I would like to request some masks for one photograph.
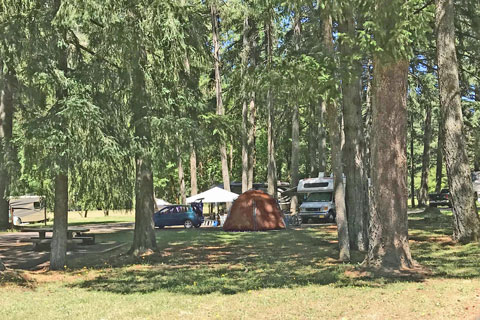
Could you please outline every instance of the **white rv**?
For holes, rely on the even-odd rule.
[[[480,202],[480,171],[476,171],[478,172],[472,172],[472,173],[473,191],[477,193],[476,194],[479,204]]]
[[[306,223],[309,219],[322,218],[326,219],[331,222],[335,221],[334,186],[334,181],[333,177],[324,177],[324,173],[320,173],[318,178],[309,178],[300,180],[297,189],[297,193],[304,195],[303,202],[300,207],[299,213],[303,223]]]
[[[10,198],[9,203],[11,219],[14,225],[19,225],[23,223],[30,222],[35,222],[44,221],[45,219],[44,203],[41,196],[22,196],[20,197],[14,197]]]

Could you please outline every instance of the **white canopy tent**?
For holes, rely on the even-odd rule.
[[[188,204],[196,201],[202,199],[202,203],[227,203],[232,202],[237,199],[239,195],[234,193],[230,192],[218,187],[213,188],[199,194],[190,197],[186,199]]]
[[[155,199],[156,204],[159,208],[167,205],[170,205],[170,203],[162,199],[158,198]]]

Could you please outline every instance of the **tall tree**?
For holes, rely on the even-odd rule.
[[[346,214],[345,191],[343,177],[341,129],[336,102],[334,100],[334,93],[328,92],[324,101],[328,127],[331,146],[331,164],[334,177],[334,196],[336,215],[336,219],[338,231],[339,253],[339,259],[342,261],[350,261],[350,248],[348,222]],[[334,49],[333,44],[332,17],[328,14],[324,14],[322,23],[323,41],[327,56],[333,60]]]
[[[300,120],[299,115],[300,109],[298,95],[297,96],[293,104],[292,119],[292,129],[291,139],[292,143],[291,152],[291,166],[290,173],[291,177],[290,182],[291,186],[297,186],[299,179],[299,159],[300,137]],[[294,24],[293,26],[294,30],[294,36],[295,52],[299,54],[300,47],[301,25],[301,14],[300,7],[298,4],[295,9]],[[298,199],[297,195],[293,195],[291,199],[291,212],[294,213],[297,211],[298,205]]]
[[[366,252],[368,247],[368,210],[367,183],[365,169],[365,147],[363,121],[362,115],[361,82],[362,67],[361,62],[354,56],[358,54],[358,48],[354,46],[356,37],[355,31],[356,25],[352,7],[348,6],[343,10],[343,15],[342,20],[339,24],[339,32],[345,34],[345,38],[340,43],[340,51],[342,55],[344,67],[342,69],[346,71],[342,80],[343,106],[345,141],[344,154],[346,182],[346,203],[348,220],[350,244],[351,249],[358,250]]]
[[[369,247],[366,262],[369,266],[382,269],[399,269],[412,267],[413,263],[408,242],[407,209],[407,163],[406,159],[407,115],[407,78],[409,63],[407,58],[409,45],[408,38],[394,36],[405,24],[404,8],[405,0],[389,1],[390,2],[375,1],[375,10],[373,14],[376,29],[374,35],[377,46],[382,50],[376,50],[373,60],[374,98],[373,104],[371,165],[372,193],[369,232]]]
[[[422,169],[420,187],[418,202],[419,206],[426,206],[428,199],[428,182],[430,166],[430,147],[432,132],[431,124],[432,120],[432,104],[426,101],[425,108],[424,133],[423,142]]]
[[[13,121],[13,113],[14,109],[13,104],[13,93],[14,89],[12,72],[3,61],[0,60],[0,229],[5,229],[9,227],[9,217],[8,190],[10,182],[10,175],[7,164],[9,159],[9,154],[11,151],[11,144]]]
[[[217,7],[216,0],[213,0],[210,6],[211,15],[212,35],[213,49],[214,63],[215,81],[216,103],[217,109],[216,111],[218,116],[223,116],[225,112],[223,104],[222,95],[222,85],[220,69],[220,57],[219,52],[220,48],[219,37],[219,15]],[[227,155],[225,139],[222,136],[220,143],[220,152],[222,171],[223,184],[225,190],[230,191],[230,179],[228,167]]]
[[[273,93],[271,81],[269,81],[267,91],[266,101],[267,105],[267,156],[267,163],[268,169],[267,173],[268,193],[276,198],[277,196],[277,171],[275,153],[274,126],[274,116],[275,110]],[[273,60],[273,42],[271,10],[269,8],[268,15],[268,19],[265,25],[265,34],[266,44],[265,44],[267,60],[267,73],[271,75]]]
[[[455,27],[454,22],[455,10],[453,0],[436,0],[435,24],[436,28],[438,74],[439,78],[440,104],[443,116],[445,141],[443,146],[453,210],[454,224],[453,238],[463,243],[480,240],[480,221],[476,209],[471,180],[469,163],[463,128],[463,116],[462,112],[457,60],[455,48]]]
[[[248,13],[244,18],[243,33],[243,41],[242,64],[242,92],[243,96],[242,107],[242,193],[249,189],[249,150],[250,152],[249,143],[249,133],[248,129],[249,123],[248,110],[248,77],[247,79],[248,60],[251,48],[250,47],[249,34],[250,30]]]
[[[194,142],[191,142],[190,147],[190,179],[191,195],[195,195],[198,193],[197,180],[197,159],[195,146]]]

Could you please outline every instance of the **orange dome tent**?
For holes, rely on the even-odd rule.
[[[233,204],[223,226],[224,231],[261,231],[286,228],[282,213],[277,205],[276,200],[266,193],[259,190],[249,190],[238,197]]]

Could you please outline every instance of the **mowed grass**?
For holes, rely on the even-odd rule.
[[[21,280],[4,280],[0,293],[0,319],[219,319],[472,319],[480,315],[480,249],[478,244],[458,245],[451,241],[451,213],[429,210],[424,213],[410,214],[411,249],[414,257],[425,269],[419,276],[377,277],[359,267],[363,258],[362,254],[354,253],[352,263],[339,263],[335,226],[316,225],[282,231],[242,233],[227,233],[217,229],[204,229],[188,230],[173,228],[156,231],[159,253],[135,260],[117,251],[107,255],[89,255],[69,260],[69,269],[64,272],[23,272]],[[99,235],[99,240],[132,241],[132,232]]]

